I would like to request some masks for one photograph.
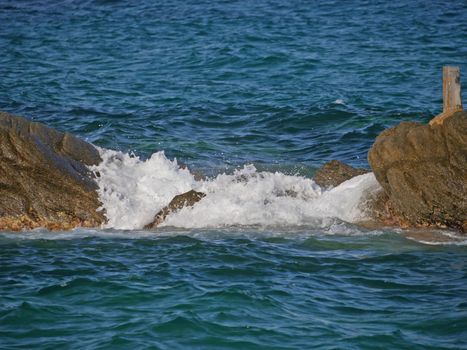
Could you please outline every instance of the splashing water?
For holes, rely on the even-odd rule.
[[[194,187],[196,182],[188,170],[179,167],[176,160],[171,161],[166,158],[163,152],[154,153],[148,160],[142,161],[139,157],[117,151],[100,149],[103,161],[98,165],[90,168],[98,174],[97,181],[99,186],[98,193],[108,220],[105,226],[109,228],[132,229],[140,228],[150,221],[159,210],[169,203],[174,196],[187,191]]]
[[[157,212],[169,203],[173,197],[192,189],[206,193],[206,197],[192,207],[186,207],[169,216],[163,226],[190,228],[217,227],[240,225],[282,226],[293,225],[324,225],[329,218],[337,218],[351,223],[365,218],[365,211],[361,204],[366,196],[381,189],[372,173],[358,176],[330,189],[323,189],[312,180],[301,176],[292,176],[277,172],[260,172],[252,165],[247,165],[231,174],[221,174],[212,179],[198,180],[185,168],[179,166],[176,159],[172,161],[166,158],[163,152],[154,153],[148,160],[142,160],[136,156],[116,151],[101,149],[102,163],[90,169],[98,174],[97,180],[99,187],[98,193],[108,220],[105,228],[128,229],[139,229],[152,220]]]

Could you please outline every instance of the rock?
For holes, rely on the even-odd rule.
[[[192,206],[206,196],[204,193],[195,191],[196,190],[191,190],[187,192],[176,196],[175,196],[169,204],[157,213],[153,221],[149,224],[144,227],[146,229],[154,228],[161,224],[170,213],[175,212],[179,210],[184,207]]]
[[[370,172],[366,169],[358,168],[354,168],[340,161],[336,160],[331,160],[323,165],[322,167],[317,170],[313,178],[313,179],[319,186],[324,187],[337,186],[342,183],[358,175],[360,175]]]
[[[377,138],[369,152],[368,159],[375,176],[385,191],[388,198],[388,205],[395,216],[399,218],[400,223],[409,226],[425,226],[448,227],[461,230],[466,232],[467,226],[467,112],[458,112],[440,122],[428,125],[412,122],[404,122],[393,128],[383,131]]]
[[[407,226],[398,216],[394,214],[394,210],[390,205],[389,198],[383,189],[374,193],[367,194],[361,206],[362,210],[364,210],[367,217],[364,221],[356,222],[360,225],[372,229],[378,229],[386,226],[399,227],[403,227]]]
[[[51,229],[69,229],[79,226],[94,227],[99,225],[105,221],[104,213],[96,210],[101,206],[96,190],[97,186],[86,166],[98,164],[101,160],[98,151],[91,145],[67,133],[62,133],[35,122],[0,111],[0,230],[11,230],[32,229],[38,227],[45,227]]]

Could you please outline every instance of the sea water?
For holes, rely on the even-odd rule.
[[[457,65],[466,72],[467,8],[465,1],[216,1],[122,1],[102,0],[22,1],[0,0],[0,108],[75,134],[99,147],[103,162],[90,170],[98,173],[99,195],[108,220],[101,228],[54,232],[0,232],[0,349],[467,349],[467,239],[449,230],[409,230],[362,227],[356,224],[367,217],[365,199],[380,189],[371,172],[332,188],[321,188],[310,179],[319,165],[334,158],[359,167],[369,167],[365,155],[379,132],[404,120],[427,121],[441,111],[441,67],[446,64]],[[200,202],[169,216],[160,228],[141,230],[176,195],[193,189],[207,194]]]

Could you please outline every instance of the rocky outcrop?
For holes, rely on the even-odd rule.
[[[0,112],[0,230],[17,230],[44,227],[51,229],[69,229],[79,226],[94,227],[104,222],[105,218],[102,212],[96,210],[101,206],[96,191],[97,186],[86,166],[98,164],[101,160],[97,150],[91,145],[67,133],[61,133],[36,122],[32,122],[24,118]]]
[[[169,214],[177,211],[185,207],[190,207],[192,206],[206,196],[204,193],[195,191],[196,190],[191,190],[187,192],[176,196],[175,196],[169,204],[156,214],[153,221],[149,224],[143,228],[148,229],[154,228],[161,224]]]
[[[372,169],[378,181],[384,189],[388,199],[387,206],[393,215],[397,217],[402,225],[409,226],[427,226],[448,227],[467,231],[467,112],[457,112],[442,122],[425,125],[413,122],[404,122],[393,128],[386,130],[379,135],[369,152],[368,159]]]
[[[313,178],[313,179],[319,186],[324,187],[333,187],[337,186],[343,182],[348,180],[356,176],[364,174],[370,172],[366,169],[360,168],[354,168],[340,161],[336,160],[331,160],[323,165],[322,167],[317,170]]]

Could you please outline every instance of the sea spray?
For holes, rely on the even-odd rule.
[[[141,228],[146,224],[151,221],[157,212],[170,202],[175,195],[188,191],[197,185],[191,173],[186,169],[179,167],[176,160],[171,161],[166,158],[163,152],[154,153],[149,159],[143,161],[139,157],[122,152],[104,149],[100,149],[100,153],[103,160],[100,164],[91,168],[96,174],[96,180],[99,186],[98,193],[108,221],[104,228],[133,229]]]
[[[367,195],[380,189],[374,175],[370,173],[353,178],[334,188],[324,190],[312,180],[301,176],[292,176],[277,172],[260,172],[252,165],[247,165],[231,174],[220,174],[215,178],[197,181],[188,170],[179,166],[176,160],[168,160],[162,152],[154,153],[149,159],[143,160],[136,156],[116,151],[101,149],[102,163],[91,168],[97,175],[96,179],[99,186],[98,193],[108,220],[105,228],[128,229],[139,229],[151,221],[157,212],[169,203],[174,196],[193,189],[205,193],[206,197],[192,207],[187,207],[170,215],[162,225],[187,228],[194,228],[259,225],[264,226],[293,226],[297,225],[326,226],[327,219],[335,218],[349,222],[365,219],[365,211],[362,205]]]

